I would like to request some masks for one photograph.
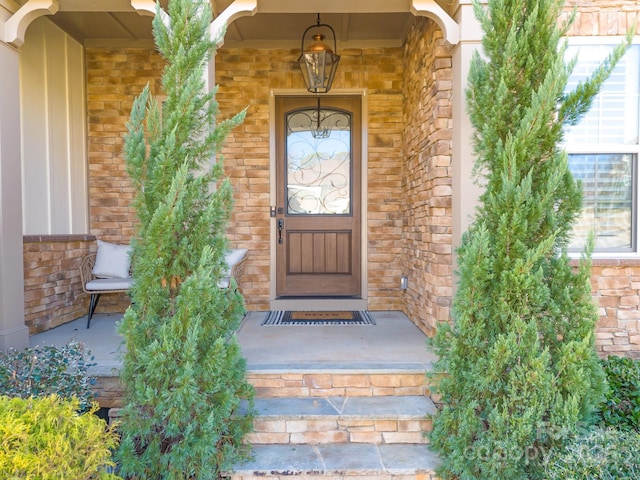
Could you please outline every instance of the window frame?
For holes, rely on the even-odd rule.
[[[566,136],[561,147],[568,155],[576,154],[584,155],[630,154],[633,158],[632,200],[633,204],[631,234],[632,249],[628,251],[599,249],[592,252],[592,259],[611,259],[640,258],[640,237],[639,233],[640,223],[640,206],[637,201],[640,196],[638,189],[640,185],[639,179],[640,173],[640,119],[638,118],[638,140],[635,144],[615,143],[597,143],[587,144],[583,142],[571,143]],[[573,36],[575,37],[567,37],[567,45],[571,47],[606,46],[615,46],[621,43],[625,38],[617,36],[595,37]],[[640,48],[640,36],[635,36],[632,41],[632,48]],[[570,249],[569,256],[578,258],[582,252]],[[638,115],[640,118],[640,88],[639,84],[638,109]],[[640,62],[636,67],[640,70]]]

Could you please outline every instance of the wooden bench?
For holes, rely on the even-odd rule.
[[[81,282],[83,291],[90,296],[87,325],[87,329],[90,328],[90,322],[102,294],[121,293],[127,293],[133,283],[133,278],[97,278],[93,273],[96,257],[96,253],[87,255],[83,258],[80,269]],[[247,249],[233,249],[225,256],[225,260],[229,268],[228,274],[221,278],[218,283],[218,287],[224,289],[228,288],[235,283],[236,287],[245,269]]]

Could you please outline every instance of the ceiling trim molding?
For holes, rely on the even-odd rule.
[[[296,0],[258,0],[260,13],[318,13],[325,14],[332,13],[337,14],[360,13],[393,13],[410,12],[410,1],[406,0],[368,0],[365,2],[362,0],[324,0],[321,2],[316,2]],[[430,3],[436,0],[426,0]]]
[[[216,42],[219,48],[223,46],[227,29],[239,18],[253,16],[259,13],[307,13],[319,9],[319,13],[334,12],[349,14],[356,13],[409,13],[415,16],[424,16],[434,21],[442,31],[445,39],[452,45],[457,45],[460,41],[460,25],[434,0],[369,0],[365,2],[358,0],[326,0],[320,5],[310,2],[302,2],[298,0],[233,0],[212,22],[209,29],[211,39]],[[23,45],[25,33],[31,22],[44,15],[53,15],[59,11],[70,12],[135,12],[142,16],[153,16],[157,14],[155,0],[28,0],[2,24],[0,21],[0,33],[3,41],[17,48]],[[168,13],[160,9],[163,23],[168,23]],[[351,44],[351,39],[347,39],[347,44]]]
[[[156,12],[156,3],[152,0],[130,0],[131,7],[135,10],[141,15],[150,16],[155,16]]]
[[[152,0],[60,0],[60,12],[71,12],[130,12],[136,10],[146,10],[151,14],[155,14],[155,2]]]
[[[55,14],[59,11],[97,11],[110,13],[117,11],[136,11],[139,15],[152,16],[156,15],[156,8],[154,0],[121,0],[103,1],[98,4],[89,2],[74,0],[62,0],[62,7],[59,0],[29,0],[16,11],[4,24],[2,40],[16,48],[21,47],[24,43],[24,39],[27,28],[33,21],[42,16]],[[162,19],[166,21],[166,13]]]
[[[361,2],[355,2],[351,0],[325,0],[320,7],[311,2],[302,2],[298,0],[235,0],[214,19],[210,28],[211,38],[221,47],[224,43],[224,36],[227,26],[239,18],[254,15],[258,12],[263,13],[303,13],[313,12],[320,13],[330,12],[337,13],[369,13],[392,12],[408,12],[416,16],[425,16],[435,21],[444,34],[444,38],[452,45],[458,45],[460,38],[460,31],[458,23],[434,0],[412,0],[408,3],[404,0],[369,0],[364,7]]]
[[[210,27],[210,33],[211,39],[217,43],[218,47],[221,47],[224,43],[224,34],[226,31],[227,26],[234,22],[236,19],[247,16],[252,16],[256,14],[258,10],[258,4],[257,0],[234,0],[219,16],[215,18]]]
[[[459,26],[451,16],[434,0],[411,0],[411,13],[417,16],[425,16],[435,21],[443,32],[446,40],[452,45],[457,45],[460,39]]]
[[[153,49],[155,48],[154,40],[148,40],[146,39],[140,40],[110,39],[88,39],[84,41],[84,48],[130,48]]]
[[[55,14],[59,9],[59,4],[58,0],[30,0],[20,7],[4,24],[3,38],[4,42],[18,48],[24,44],[24,38],[27,28],[33,21],[42,16]]]
[[[300,52],[299,40],[295,45],[289,40],[242,40],[240,41],[229,41],[224,43],[224,49],[278,49],[295,51]],[[381,48],[401,48],[405,42],[400,39],[386,39],[380,40],[361,39],[357,40],[345,40],[347,41],[337,40],[338,50],[353,49],[363,50]],[[222,48],[222,44],[218,44],[218,49]]]

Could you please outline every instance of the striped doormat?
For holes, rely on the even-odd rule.
[[[264,326],[271,326],[282,325],[287,326],[310,325],[375,325],[375,322],[367,311],[330,311],[326,312],[322,311],[270,311],[261,325]]]

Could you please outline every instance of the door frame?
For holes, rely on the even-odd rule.
[[[368,234],[367,230],[368,194],[367,181],[368,177],[367,124],[367,89],[334,89],[328,94],[322,94],[323,97],[340,96],[361,96],[361,103],[361,177],[361,226],[361,298],[355,299],[342,299],[338,298],[322,299],[297,299],[293,298],[281,299],[276,298],[276,263],[277,229],[276,218],[270,214],[270,279],[269,298],[271,310],[291,310],[300,309],[321,311],[326,310],[366,310],[368,305],[368,278],[367,274],[368,258],[367,246]],[[304,89],[271,89],[269,96],[269,131],[270,153],[270,210],[275,207],[277,199],[276,170],[276,136],[275,99],[279,96],[303,96],[316,97]]]

